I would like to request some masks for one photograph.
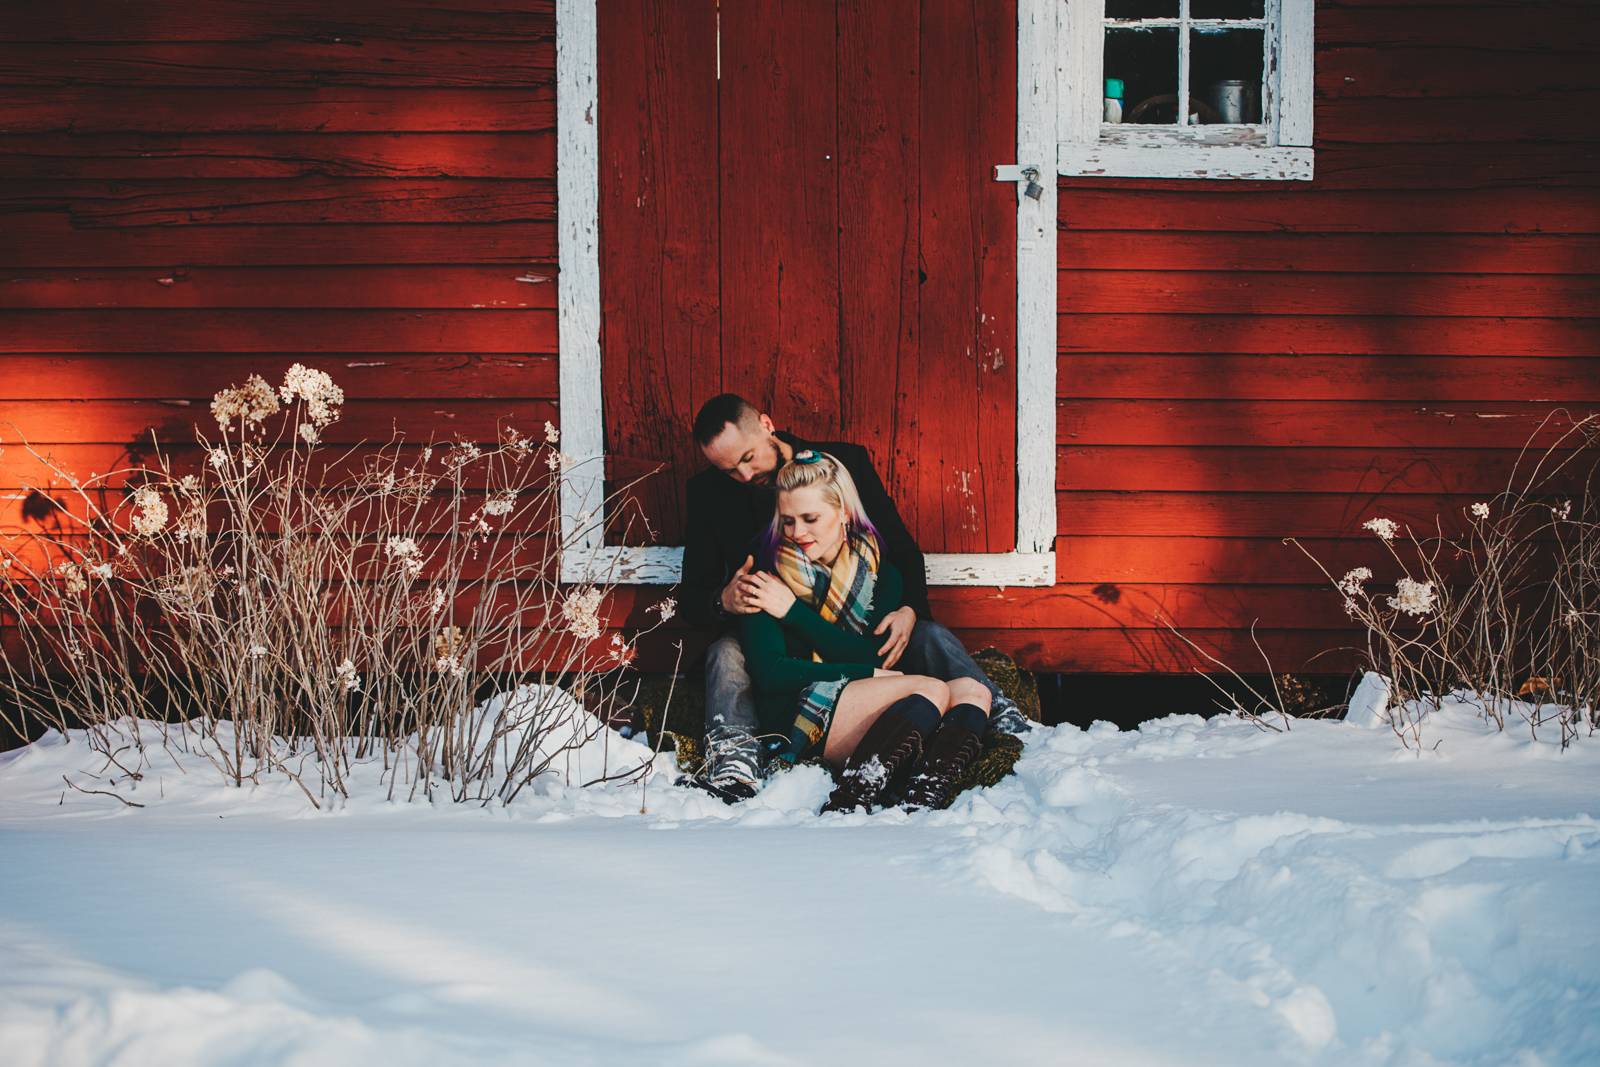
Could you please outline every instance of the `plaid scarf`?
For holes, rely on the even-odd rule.
[[[851,534],[842,546],[831,568],[814,562],[795,546],[785,541],[778,548],[775,562],[777,572],[798,599],[815,608],[826,622],[847,627],[858,634],[866,632],[881,555],[877,540],[869,534]],[[807,684],[801,691],[798,712],[789,734],[788,758],[796,758],[824,738],[845,679]],[[812,659],[822,663],[822,656],[813,650]]]

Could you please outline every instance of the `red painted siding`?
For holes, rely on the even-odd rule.
[[[1521,443],[1552,406],[1600,409],[1600,128],[1594,124],[1600,32],[1590,4],[1358,0],[1319,0],[1317,6],[1316,181],[1305,183],[1062,180],[1059,187],[1058,544],[1060,587],[1041,599],[1031,594],[972,624],[1007,628],[998,639],[1030,662],[1090,670],[1177,669],[1196,659],[1160,625],[1158,612],[1239,669],[1261,669],[1246,630],[1254,622],[1276,669],[1334,669],[1349,658],[1315,654],[1355,643],[1318,571],[1282,537],[1305,537],[1332,569],[1376,563],[1376,544],[1359,523],[1379,514],[1429,527],[1502,487]]]
[[[386,439],[395,426],[414,435],[488,437],[502,415],[535,427],[556,414],[554,4],[547,0],[441,6],[403,0],[316,3],[302,0],[130,5],[112,0],[85,0],[68,5],[12,5],[0,19],[0,88],[7,102],[0,123],[0,438],[27,438],[79,472],[111,469],[128,443],[156,431],[182,441],[216,389],[258,372],[272,380],[297,359],[327,369],[353,398],[330,440]],[[0,452],[1,525],[19,524],[17,487],[42,473],[19,447]]]

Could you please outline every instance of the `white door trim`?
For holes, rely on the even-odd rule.
[[[682,548],[603,545],[603,425],[600,330],[597,0],[557,0],[557,76],[559,267],[559,399],[563,450],[572,460],[561,500],[563,582],[602,580],[620,584],[673,584],[681,578]],[[1056,0],[1018,0],[1017,162],[1043,163],[1043,191],[1037,201],[1018,193],[1017,242],[1017,547],[1006,553],[933,553],[926,556],[928,580],[933,585],[1047,586],[1055,583],[1056,365]],[[984,161],[986,172],[1013,160]]]

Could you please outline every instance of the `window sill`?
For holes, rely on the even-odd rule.
[[[1201,179],[1312,180],[1314,176],[1314,149],[1307,147],[1272,147],[1260,145],[1232,145],[1169,143],[1158,146],[1101,143],[1091,144],[1064,142],[1058,146],[1058,174],[1076,177],[1108,177]]]

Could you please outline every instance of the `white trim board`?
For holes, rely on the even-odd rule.
[[[574,460],[561,499],[563,543],[576,549],[562,554],[561,581],[598,580],[618,584],[673,584],[681,579],[681,547],[604,546],[602,521],[583,514],[586,503],[603,499],[603,417],[600,338],[600,312],[597,10],[595,0],[557,0],[557,79],[559,263],[559,384],[563,450]],[[1006,553],[935,553],[925,556],[931,585],[1048,586],[1055,583],[1056,209],[1056,0],[1018,0],[1017,162],[1037,163],[1046,177],[1039,200],[1026,198],[1018,186],[1017,251],[1017,548]],[[983,161],[985,172],[1012,160]]]

